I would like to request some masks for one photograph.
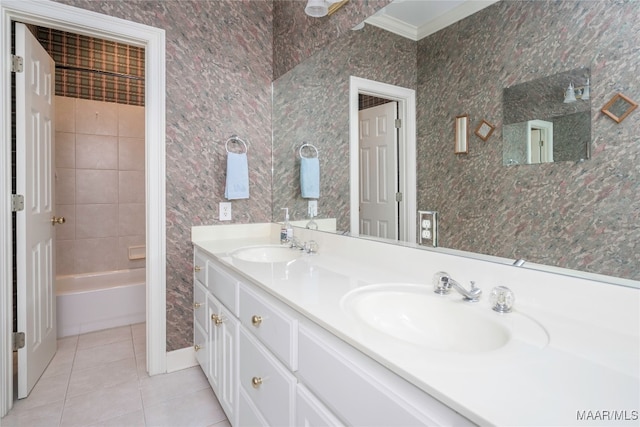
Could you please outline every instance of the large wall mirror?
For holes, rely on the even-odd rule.
[[[321,186],[318,208],[319,218],[336,218],[339,233],[350,230],[349,133],[349,78],[353,76],[416,90],[416,177],[417,209],[439,212],[439,246],[479,254],[527,260],[526,265],[544,265],[640,281],[640,183],[637,171],[640,160],[640,114],[632,113],[619,125],[598,111],[618,91],[640,99],[638,79],[640,21],[631,18],[640,14],[639,2],[538,2],[500,1],[438,32],[416,41],[367,24],[364,29],[345,34],[274,82],[273,129],[273,220],[280,221],[281,207],[289,207],[294,221],[307,219],[307,200],[300,197],[298,148],[305,142],[314,144],[320,152]],[[532,127],[552,132],[554,145],[561,146],[563,138],[556,129],[566,127],[556,122],[558,116],[566,117],[575,146],[546,154],[522,154],[510,145],[511,125],[529,121]],[[517,117],[515,108],[505,112],[505,89],[523,87],[530,97],[557,83],[553,91],[562,114],[542,114],[524,118]],[[468,139],[468,154],[454,154],[452,118],[464,113],[469,114],[469,129],[476,129],[484,120],[496,126],[486,141],[471,132]],[[590,99],[564,104],[563,95],[571,82],[574,89],[583,88],[589,79]],[[507,167],[503,164],[535,163],[525,167]],[[539,90],[526,88],[533,83]]]

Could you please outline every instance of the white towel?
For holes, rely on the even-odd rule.
[[[306,158],[308,157],[301,157],[300,172],[300,176],[301,194],[302,198],[319,199],[320,175],[319,161],[318,157]]]
[[[249,199],[249,185],[248,160],[246,152],[244,153],[239,153],[227,152],[227,170],[225,192],[225,198],[229,200],[238,199]]]

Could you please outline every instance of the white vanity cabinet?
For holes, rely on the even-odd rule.
[[[204,293],[205,311],[194,307],[194,338],[198,343],[204,333],[207,338],[204,348],[207,356],[205,361],[197,352],[197,358],[232,425],[237,426],[413,426],[436,425],[473,425],[468,420],[308,319],[258,286],[245,279],[240,280],[236,272],[213,257],[205,257],[206,275],[194,276],[194,300],[200,301]],[[203,255],[196,247],[195,262],[202,262]]]

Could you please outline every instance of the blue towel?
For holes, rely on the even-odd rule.
[[[227,152],[227,170],[225,192],[225,198],[229,200],[238,199],[249,199],[249,185],[248,162],[246,151],[245,153],[241,153]]]
[[[319,161],[318,157],[306,158],[308,157],[301,157],[300,172],[300,176],[301,194],[302,198],[319,199],[320,175]]]

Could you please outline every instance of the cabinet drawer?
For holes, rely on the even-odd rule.
[[[219,267],[210,261],[207,264],[207,287],[212,294],[236,316],[238,315],[238,293],[239,281],[224,271]]]
[[[294,426],[295,391],[296,378],[289,372],[256,340],[241,326],[239,335],[240,339],[240,370],[240,387],[262,415],[270,426]]]
[[[207,305],[206,290],[200,282],[196,280],[194,283],[194,299],[193,306],[194,318],[195,322],[199,324],[206,333],[208,330],[208,322],[206,321],[207,311]]]
[[[203,253],[196,249],[194,251],[194,277],[204,285],[206,285],[207,257]]]
[[[299,328],[299,368],[298,375],[302,382],[318,396],[334,414],[348,425],[361,426],[401,426],[448,425],[465,426],[473,424],[450,408],[400,378],[362,353],[324,331],[309,328],[305,325]]]
[[[240,322],[293,371],[297,370],[297,320],[291,317],[273,303],[251,291],[244,286],[240,286]]]

